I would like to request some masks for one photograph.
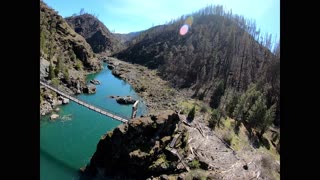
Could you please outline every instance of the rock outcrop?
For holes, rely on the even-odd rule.
[[[40,58],[40,79],[43,79],[48,77],[49,73],[49,68],[50,62],[44,59],[45,58]]]
[[[177,157],[172,154],[168,149],[169,145],[175,134],[178,128],[176,128],[180,120],[178,114],[173,111],[166,111],[161,113],[161,115],[149,117],[143,117],[132,120],[124,124],[119,125],[116,129],[105,134],[98,143],[96,151],[91,159],[90,164],[86,167],[85,174],[95,175],[102,172],[104,175],[113,176],[120,176],[123,178],[127,177],[141,179],[146,179],[147,177],[164,174],[178,173],[186,170],[176,168],[180,164]],[[178,140],[177,141],[179,152],[183,151],[186,142],[186,138]]]
[[[116,99],[117,103],[122,104],[133,104],[137,101],[136,100],[129,96],[125,96],[127,97],[117,97]]]
[[[58,114],[52,114],[50,117],[51,120],[54,120],[60,117],[59,116]]]
[[[100,85],[102,83],[98,80],[93,79],[89,81],[91,82],[90,83],[94,84],[95,85]]]
[[[92,84],[87,85],[84,89],[84,93],[92,94],[96,93],[96,86]]]
[[[123,71],[122,70],[113,68],[112,73],[114,76],[122,78],[121,77],[121,76],[123,73]]]
[[[114,65],[111,65],[109,64],[107,65],[108,69],[113,70],[115,68]]]
[[[57,12],[50,8],[43,2],[41,0],[40,5],[40,39],[41,43],[40,50],[40,56],[49,62],[49,58],[52,62],[52,65],[56,67],[58,65],[59,57],[61,62],[62,61],[60,65],[66,66],[67,65],[71,65],[76,67],[80,62],[76,62],[80,60],[84,67],[82,68],[93,71],[100,70],[101,66],[97,58],[94,57],[94,54],[90,46],[83,37],[75,32],[60,15],[57,14]]]
[[[66,97],[59,96],[54,92],[45,88],[41,88],[40,93],[40,113],[41,115],[45,115],[48,114],[54,110],[59,111],[56,109],[60,109],[56,106],[67,104],[69,103],[69,99],[65,98]]]
[[[93,52],[90,46],[82,36],[76,33],[60,15],[56,11],[49,7],[42,1],[40,1],[40,79],[53,86],[58,87],[58,89],[69,94],[81,94],[86,86],[85,74],[95,72],[101,69],[101,63]],[[42,96],[42,93],[39,97],[43,100],[40,104],[40,114],[47,114],[52,110],[54,106],[68,103],[68,100],[59,99],[49,99]]]
[[[66,20],[71,27],[79,34],[85,38],[86,40],[90,45],[95,53],[99,53],[103,52],[107,54],[108,55],[112,53],[117,52],[122,49],[124,48],[123,42],[122,44],[120,40],[120,39],[112,34],[105,25],[92,15],[87,13],[77,16],[67,17]]]

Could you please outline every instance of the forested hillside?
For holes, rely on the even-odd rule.
[[[280,119],[280,56],[279,45],[274,48],[274,52],[270,51],[272,44],[272,39],[271,35],[261,35],[254,22],[237,15],[233,15],[232,12],[225,12],[221,6],[207,6],[207,7],[195,13],[170,22],[164,25],[154,27],[141,33],[131,41],[130,46],[125,50],[115,55],[119,59],[134,63],[142,64],[152,69],[158,69],[159,75],[164,79],[169,81],[173,87],[184,89],[187,88],[193,91],[193,97],[204,101],[210,105],[214,109],[219,108],[222,114],[236,118],[240,122],[249,122],[248,124],[257,129],[262,133],[273,122],[278,126]],[[189,30],[185,35],[180,35],[179,30],[183,24],[188,24]]]

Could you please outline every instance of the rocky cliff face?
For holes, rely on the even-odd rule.
[[[52,62],[53,66],[57,65],[58,61],[61,60],[61,62],[66,68],[79,70],[80,62],[83,66],[83,70],[94,71],[100,69],[100,65],[92,50],[90,46],[83,37],[73,31],[73,30],[60,15],[41,1],[40,4],[40,54],[43,59],[47,61]],[[45,65],[49,63],[43,63]]]
[[[101,65],[92,50],[90,46],[81,35],[77,34],[66,22],[61,16],[42,1],[40,1],[40,79],[54,86],[58,87],[64,91],[71,94],[74,93],[82,93],[86,87],[85,78],[86,73],[97,71],[101,69]],[[54,105],[51,103],[52,108],[49,108],[48,101],[42,96],[44,91],[41,91],[40,97],[44,101],[41,101],[40,108],[44,115],[49,112],[46,109],[52,109]]]
[[[165,173],[169,174],[184,171],[183,166],[178,162],[178,158],[169,151],[171,141],[176,133],[183,131],[183,128],[178,128],[178,123],[180,120],[178,114],[171,111],[166,111],[157,116],[137,118],[124,124],[122,124],[112,131],[109,132],[102,137],[97,146],[97,149],[85,171],[88,174],[96,174],[99,172],[105,175],[127,177],[140,179],[141,178],[146,178],[152,175],[155,176]],[[186,145],[186,138],[182,134],[177,140],[174,147],[180,152],[184,152],[183,149]]]
[[[97,53],[105,52],[108,55],[112,53],[117,52],[122,49],[123,49],[123,45],[119,38],[114,36],[103,23],[98,20],[97,18],[92,15],[86,13],[78,16],[74,16],[66,18],[66,20],[71,27],[79,34],[85,38],[86,40],[91,46],[94,52]]]

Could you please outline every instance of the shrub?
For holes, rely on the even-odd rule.
[[[80,61],[76,61],[75,68],[78,70],[82,70],[83,69],[83,65],[81,61],[79,60]]]
[[[202,105],[200,111],[204,113],[208,112],[208,107],[206,105]]]
[[[231,145],[232,137],[230,134],[230,133],[227,132],[223,134],[222,139],[230,146]]]
[[[76,56],[74,52],[73,51],[69,51],[70,60],[73,61],[77,60],[76,59]]]
[[[70,80],[69,73],[67,68],[64,68],[63,73],[63,75],[66,81],[69,81]]]
[[[52,85],[56,87],[58,86],[60,82],[58,78],[53,78],[51,82]]]
[[[198,160],[194,160],[188,163],[189,167],[193,169],[197,169],[200,168],[200,164]]]

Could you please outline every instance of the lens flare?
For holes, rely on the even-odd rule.
[[[186,34],[187,33],[189,28],[187,24],[183,25],[180,29],[180,35],[182,35],[182,36]]]
[[[194,17],[190,16],[185,20],[185,24],[189,25],[190,28],[193,22],[193,18]]]

